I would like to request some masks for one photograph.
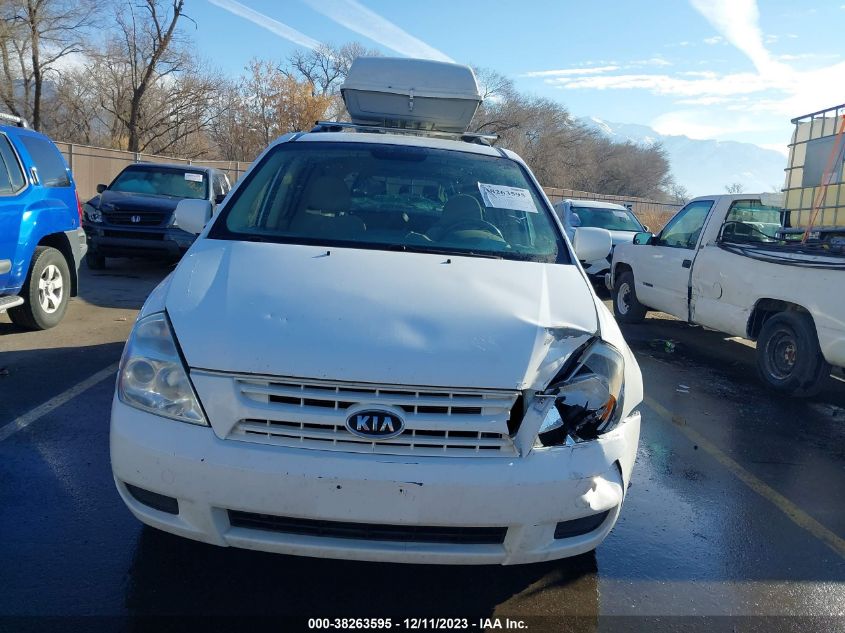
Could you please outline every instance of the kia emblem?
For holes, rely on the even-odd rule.
[[[349,415],[346,421],[347,430],[354,435],[376,441],[393,438],[401,434],[404,429],[404,421],[393,412],[373,409],[371,410],[359,410]]]

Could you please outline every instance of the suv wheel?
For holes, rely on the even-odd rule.
[[[61,252],[54,248],[40,245],[35,251],[26,281],[21,293],[25,303],[8,311],[10,319],[17,325],[29,329],[42,330],[52,328],[60,322],[66,311],[70,294],[70,274],[67,262]]]
[[[763,325],[757,343],[757,366],[760,377],[765,384],[772,389],[792,396],[805,397],[815,395],[820,391],[830,372],[830,366],[825,360],[821,353],[813,321],[809,315],[798,312],[783,312],[770,317]]]
[[[613,302],[614,314],[617,320],[622,323],[638,323],[643,321],[648,309],[637,300],[635,289],[633,272],[627,271],[620,274],[614,285],[613,298]]]

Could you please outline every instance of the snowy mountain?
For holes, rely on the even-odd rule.
[[[613,140],[619,142],[630,141],[639,144],[662,143],[667,152],[675,181],[686,188],[691,196],[725,193],[725,185],[739,182],[743,185],[746,192],[767,192],[775,189],[779,191],[782,186],[787,159],[783,154],[749,143],[727,141],[697,140],[684,136],[661,135],[650,127],[636,124],[618,124],[594,118],[582,118],[581,123],[600,131]]]

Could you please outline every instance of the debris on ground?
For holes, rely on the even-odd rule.
[[[664,352],[670,354],[675,352],[677,341],[672,340],[668,339],[659,339],[653,339],[648,343],[652,348],[657,349]]]

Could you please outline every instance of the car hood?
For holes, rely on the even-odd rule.
[[[576,266],[400,252],[199,239],[173,273],[163,300],[189,367],[230,372],[386,384],[514,389],[543,387],[567,358],[596,332],[598,325],[594,294]]]
[[[96,208],[102,208],[102,205],[110,205],[111,209],[107,208],[102,210],[120,210],[173,212],[181,199],[172,197],[111,191],[107,190],[87,203]]]

